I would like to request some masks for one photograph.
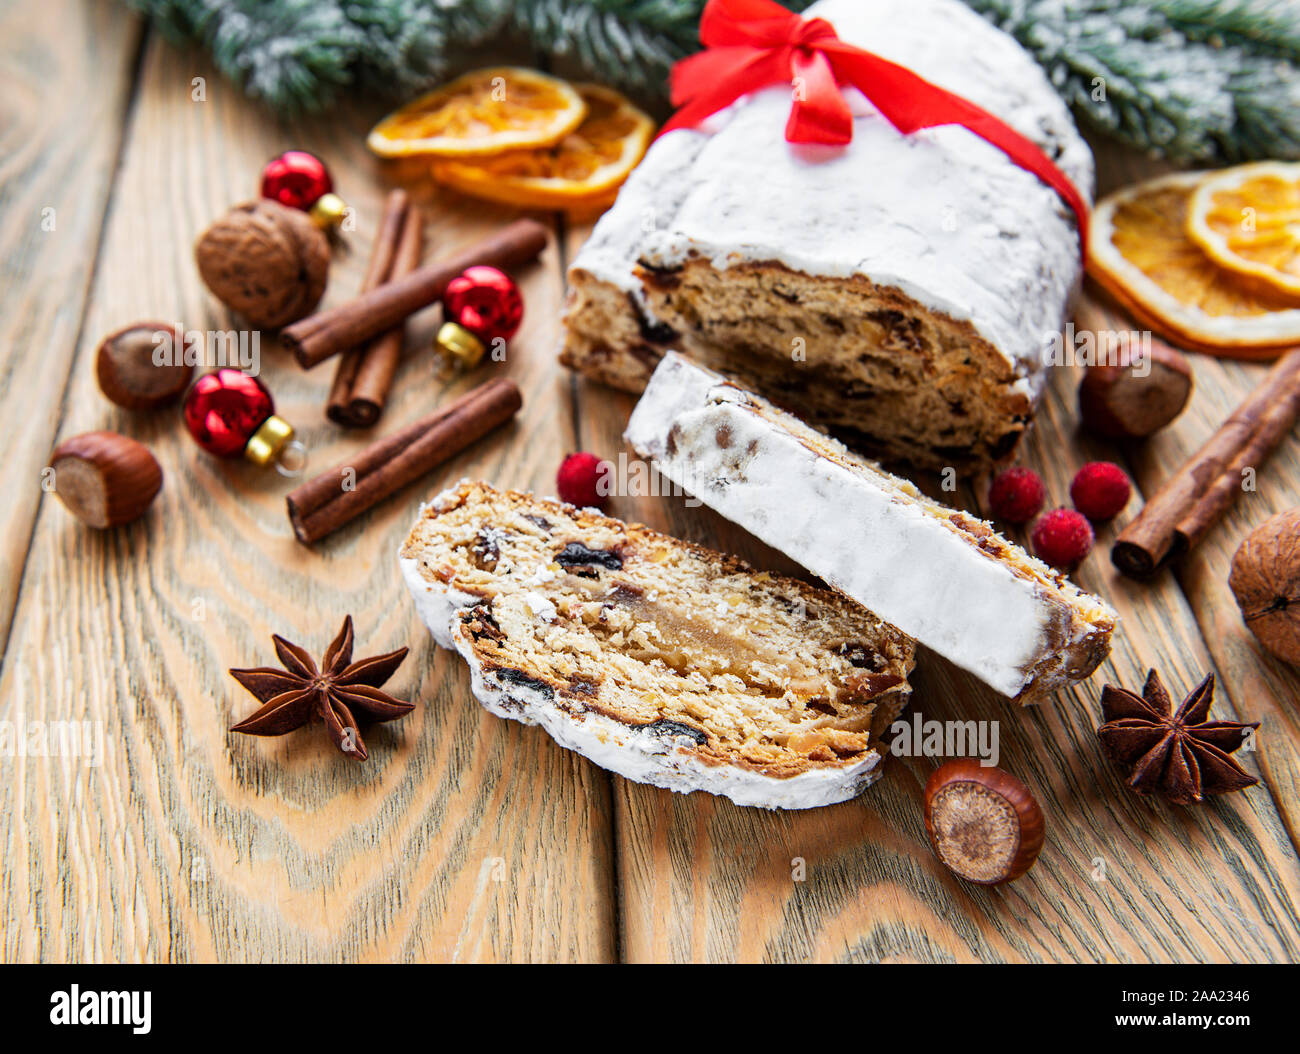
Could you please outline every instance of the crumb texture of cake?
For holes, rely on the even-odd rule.
[[[753,569],[735,559],[595,512],[464,481],[426,505],[398,555],[404,576],[423,620],[440,645],[456,650],[468,663],[475,697],[495,715],[542,726],[558,743],[629,779],[683,792],[707,790],[743,805],[795,809],[847,800],[876,779],[885,749],[878,740],[907,702],[915,646],[909,638],[841,595]]]
[[[1102,600],[1079,589],[1060,572],[1037,560],[977,517],[947,507],[721,375],[671,352],[662,360],[630,419],[624,439],[673,482],[925,645],[1008,696],[1029,702],[1092,673],[1108,654],[1117,616]]]
[[[1053,335],[1058,334],[1080,272],[1079,244],[1072,214],[1054,191],[967,129],[949,125],[903,136],[854,92],[847,94],[855,115],[853,141],[841,150],[799,149],[784,141],[790,89],[778,86],[754,94],[699,130],[681,129],[656,140],[570,268],[561,359],[567,365],[615,387],[639,392],[664,352],[671,347],[730,374],[859,449],[922,466],[974,471],[1010,454],[1032,419]],[[823,0],[805,14],[830,20],[844,40],[885,56],[994,113],[1040,146],[1088,198],[1094,181],[1091,154],[1040,68],[1014,41],[956,0]]]

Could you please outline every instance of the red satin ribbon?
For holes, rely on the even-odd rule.
[[[904,135],[929,127],[959,124],[1003,151],[1013,162],[1050,185],[1073,210],[1077,218],[1082,248],[1086,245],[1088,210],[1085,200],[1067,176],[1031,141],[985,110],[933,84],[900,65],[841,41],[827,20],[801,18],[771,0],[709,0],[701,16],[700,39],[707,49],[677,62],[671,73],[671,100],[679,109],[659,133],[696,125],[748,93],[781,82],[802,86],[795,92],[784,136],[789,142],[845,145],[852,139],[853,117],[839,86],[856,86],[886,119]]]

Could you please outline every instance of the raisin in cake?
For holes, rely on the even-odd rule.
[[[1057,335],[1079,274],[1080,250],[1073,214],[1054,191],[970,131],[953,125],[903,136],[853,90],[846,94],[855,115],[852,143],[843,149],[797,148],[783,139],[791,99],[788,85],[761,90],[710,122],[709,131],[675,130],[656,141],[571,266],[561,360],[593,378],[629,391],[640,391],[665,349],[673,348],[743,378],[745,383],[861,449],[916,465],[974,470],[1009,454],[1030,422],[1051,340]],[[956,0],[822,0],[805,14],[830,20],[843,40],[873,51],[982,106],[1040,145],[1086,197],[1092,192],[1092,158],[1065,108],[1034,61],[1017,43]]]
[[[670,352],[661,362],[630,418],[625,439],[667,476],[709,506],[794,559],[883,618],[1006,695],[1028,701],[1089,675],[1107,655],[1116,615],[1103,601],[1076,588],[1064,575],[1029,555],[978,518],[931,501],[914,487],[712,371]]]
[[[912,641],[841,595],[754,570],[739,561],[632,524],[552,501],[465,482],[426,505],[400,552],[401,567],[420,614],[440,645],[457,650],[470,666],[474,694],[492,714],[542,726],[557,742],[630,779],[684,792],[700,789],[726,796],[738,804],[796,809],[843,801],[876,779],[884,750],[877,739],[907,702],[914,647]]]

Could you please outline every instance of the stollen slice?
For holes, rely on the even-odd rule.
[[[1006,695],[1027,703],[1090,674],[1106,657],[1117,616],[1103,601],[1078,589],[1067,578],[998,534],[989,523],[931,500],[914,487],[715,372],[671,352],[660,363],[630,419],[624,438],[673,482],[916,639]]]
[[[915,647],[910,639],[840,594],[755,570],[740,561],[645,528],[554,501],[464,481],[424,507],[400,552],[401,568],[420,615],[440,645],[456,650],[469,664],[475,698],[495,715],[542,727],[556,742],[627,778],[682,792],[705,790],[743,805],[797,809],[845,801],[876,780],[885,749],[878,740],[908,700]]]

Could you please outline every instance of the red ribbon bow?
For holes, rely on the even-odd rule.
[[[1086,202],[1067,176],[1031,141],[982,108],[933,84],[904,67],[840,40],[829,22],[821,18],[803,19],[770,0],[708,0],[700,21],[700,39],[707,49],[676,63],[671,74],[671,98],[678,111],[659,133],[696,125],[744,95],[773,84],[790,82],[803,88],[795,93],[784,136],[789,142],[843,145],[852,139],[853,116],[839,88],[843,83],[857,87],[886,119],[904,135],[928,127],[959,124],[1003,151],[1013,162],[1050,185],[1073,210],[1077,218],[1082,247],[1086,244],[1088,213]]]

